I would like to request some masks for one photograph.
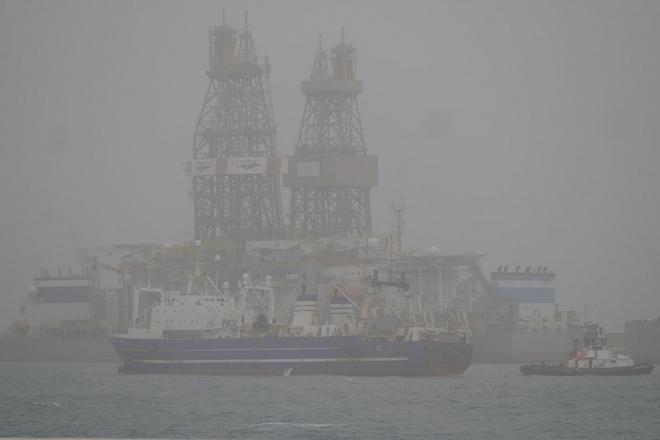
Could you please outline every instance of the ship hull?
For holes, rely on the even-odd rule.
[[[469,344],[456,342],[378,340],[353,336],[337,336],[333,337],[280,337],[217,339],[140,339],[113,337],[111,341],[123,363],[119,371],[123,373],[148,374],[216,374],[265,375],[301,375],[318,374],[360,376],[437,376],[462,374],[472,362],[472,348]]]
[[[539,375],[562,376],[580,376],[587,375],[618,376],[643,375],[652,373],[654,366],[649,364],[639,364],[634,366],[602,368],[572,368],[561,365],[524,365],[519,368],[523,375]]]

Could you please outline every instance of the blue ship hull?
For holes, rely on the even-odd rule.
[[[279,375],[327,374],[358,376],[430,376],[462,374],[472,362],[472,348],[470,344],[458,342],[414,341],[397,341],[356,336],[334,336],[330,337],[273,337],[218,339],[138,339],[126,337],[112,337],[111,342],[124,363],[119,370],[124,373],[163,374],[234,374]]]

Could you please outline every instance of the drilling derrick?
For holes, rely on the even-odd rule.
[[[281,159],[277,156],[269,74],[270,70],[267,58],[263,64],[259,64],[252,36],[248,28],[246,15],[245,28],[239,31],[226,24],[212,27],[209,34],[209,83],[193,138],[193,160],[189,162],[188,168],[193,180],[195,239],[204,240],[221,237],[236,240],[267,238],[282,231],[282,216],[279,179]]]
[[[320,44],[316,54],[310,79],[301,83],[301,89],[307,98],[294,156],[289,158],[288,170],[283,183],[292,190],[290,203],[291,228],[294,236],[313,238],[325,236],[363,237],[371,235],[370,189],[377,185],[377,157],[367,155],[357,98],[362,89],[362,81],[356,79],[356,52],[352,45],[345,43],[342,35],[342,43],[331,49],[329,57]]]

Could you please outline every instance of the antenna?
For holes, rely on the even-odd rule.
[[[246,10],[244,13],[244,26],[245,30],[248,30],[248,13]]]
[[[342,25],[341,30],[341,42],[343,45],[345,41],[344,34],[344,28]]]
[[[225,8],[222,8],[222,25],[224,26],[226,25],[225,12]]]

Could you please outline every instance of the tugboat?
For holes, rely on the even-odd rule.
[[[603,328],[596,323],[586,323],[585,332],[581,345],[579,339],[574,340],[575,348],[570,354],[568,362],[559,364],[547,364],[543,363],[520,366],[520,372],[524,375],[580,376],[585,375],[637,375],[650,374],[655,367],[648,363],[635,363],[629,356],[622,354],[616,354],[611,350],[606,348],[606,338],[603,334]]]

